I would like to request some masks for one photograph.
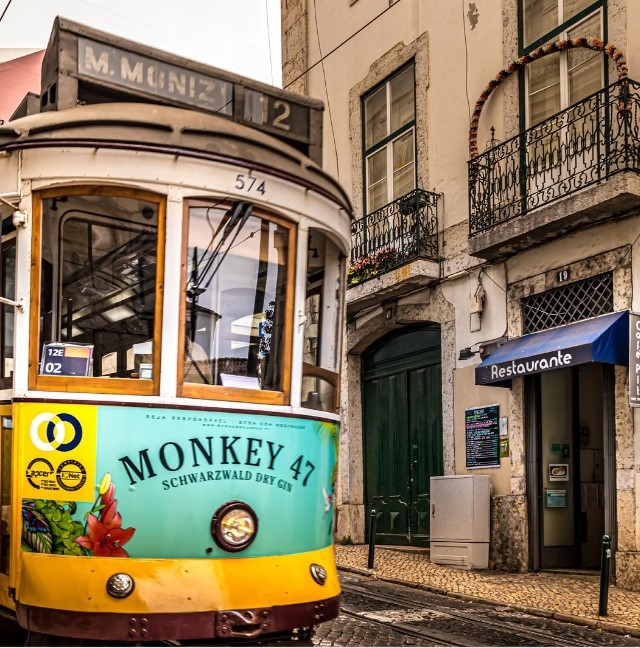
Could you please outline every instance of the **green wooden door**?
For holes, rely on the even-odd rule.
[[[425,546],[429,543],[430,476],[442,474],[442,420],[441,387],[440,334],[438,326],[431,326],[410,330],[385,338],[363,356],[363,426],[367,520],[370,525],[370,511],[376,510],[376,543]]]

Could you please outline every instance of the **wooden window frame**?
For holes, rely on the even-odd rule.
[[[32,342],[29,351],[29,389],[40,391],[98,393],[140,395],[158,395],[160,390],[161,346],[164,282],[165,221],[166,209],[166,196],[122,186],[107,186],[84,185],[80,186],[58,187],[34,192],[33,200],[32,221],[30,322]],[[153,377],[150,381],[136,378],[104,377],[82,377],[39,375],[38,370],[40,359],[40,308],[39,301],[42,265],[42,201],[64,195],[113,196],[149,201],[158,205],[155,302],[153,338]]]
[[[284,343],[282,363],[282,391],[245,389],[185,382],[184,375],[186,297],[188,254],[188,246],[189,212],[191,208],[218,206],[228,204],[215,199],[207,200],[195,198],[185,198],[183,205],[183,220],[179,325],[177,395],[181,397],[272,405],[285,405],[290,404],[293,337],[293,321],[295,290],[297,235],[297,224],[260,208],[254,210],[254,215],[287,228],[289,235],[287,255],[287,277],[285,301]]]

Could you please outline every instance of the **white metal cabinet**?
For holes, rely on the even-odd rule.
[[[486,475],[457,475],[447,476],[431,477],[430,484],[431,519],[430,528],[430,558],[433,563],[480,569],[488,569],[488,560],[490,525],[490,478]]]

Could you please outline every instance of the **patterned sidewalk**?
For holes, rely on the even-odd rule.
[[[432,564],[425,552],[377,546],[375,552],[374,569],[367,569],[368,545],[336,545],[336,557],[339,568],[369,575],[375,578],[418,587],[442,594],[513,607],[525,612],[640,638],[640,593],[621,589],[611,585],[608,594],[607,616],[598,616],[600,583],[599,574],[593,575],[563,574],[546,572],[518,574],[500,571],[478,570],[467,570]]]

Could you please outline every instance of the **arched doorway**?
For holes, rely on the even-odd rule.
[[[362,389],[363,433],[366,513],[369,525],[372,510],[376,511],[376,542],[382,544],[425,546],[429,545],[430,529],[430,476],[443,474],[441,368],[441,342],[439,325],[429,324],[393,333],[381,339],[362,355]]]

